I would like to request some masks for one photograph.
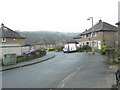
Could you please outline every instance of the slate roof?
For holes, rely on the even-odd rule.
[[[16,32],[5,26],[3,25],[5,24],[1,24],[0,33],[0,38],[16,38],[25,39],[25,36],[23,36],[20,34]]]
[[[75,37],[72,39],[80,39],[81,38],[80,34]]]
[[[66,43],[76,43],[77,45],[78,42],[76,40],[72,39],[71,40],[67,40]]]
[[[94,31],[115,31],[116,32],[117,31],[117,27],[114,26],[108,23],[104,22],[103,23],[101,19],[98,24],[97,22],[96,26],[95,24],[94,27]],[[90,28],[90,29],[81,33],[80,35],[85,34],[91,33],[92,32],[92,28]]]

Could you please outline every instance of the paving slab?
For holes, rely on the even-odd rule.
[[[55,57],[55,55],[50,53],[48,53],[48,54],[42,57],[38,58],[28,61],[20,62],[14,65],[4,66],[0,66],[0,72],[3,71],[9,70],[17,68],[19,68],[31,65],[39,63],[50,59],[54,57]]]

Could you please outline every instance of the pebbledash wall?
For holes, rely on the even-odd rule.
[[[2,60],[4,55],[4,54],[15,53],[16,53],[17,56],[21,55],[25,52],[30,50],[30,49],[29,45],[28,47],[16,46],[0,46],[0,50],[1,52],[0,56],[0,60]]]

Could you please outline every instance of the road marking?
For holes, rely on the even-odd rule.
[[[89,61],[89,60],[84,63],[73,72],[69,74],[69,75],[65,77],[65,80],[64,78],[60,84],[59,84],[58,88],[63,88],[69,79],[70,79],[82,69]]]

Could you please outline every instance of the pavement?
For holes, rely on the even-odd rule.
[[[45,61],[49,60],[50,59],[55,57],[56,56],[52,53],[47,53],[45,56],[38,58],[28,61],[20,62],[14,65],[4,66],[0,66],[0,72],[9,70],[23,67],[28,66],[39,63]]]

